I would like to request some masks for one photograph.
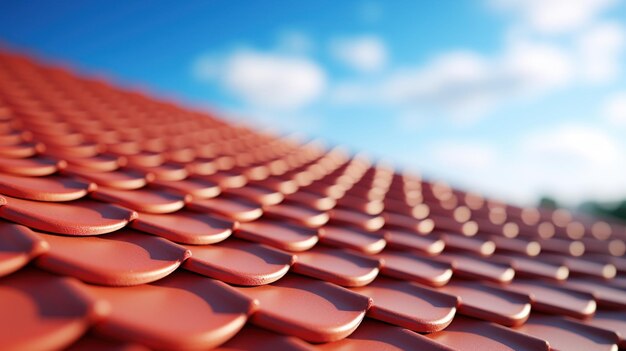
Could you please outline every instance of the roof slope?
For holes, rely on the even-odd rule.
[[[515,207],[409,174],[398,173],[385,164],[345,153],[341,148],[326,149],[314,142],[302,144],[229,124],[214,117],[120,89],[103,82],[80,78],[65,70],[47,67],[16,54],[2,53],[0,61],[0,350],[186,349],[261,350],[447,350],[451,349],[482,350],[614,350],[626,346],[626,226],[560,211]]]

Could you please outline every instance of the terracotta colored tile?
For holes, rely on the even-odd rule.
[[[434,228],[434,222],[430,219],[419,219],[401,214],[397,214],[386,212],[384,212],[383,215],[385,219],[385,223],[386,227],[394,228],[398,228],[406,230],[415,231],[426,234],[431,232]]]
[[[240,173],[236,173],[227,171],[219,171],[213,174],[205,176],[208,179],[218,184],[222,189],[233,188],[238,188],[242,187],[246,185],[248,181],[246,177]]]
[[[41,201],[54,201],[56,202],[76,200],[84,196],[95,188],[95,184],[77,180],[71,178],[58,176],[42,177],[23,177],[4,174],[0,174],[0,193],[19,198]]]
[[[495,324],[467,318],[456,317],[451,325],[448,326],[445,330],[427,335],[428,338],[458,350],[520,351],[529,351],[550,350],[548,343],[543,340],[514,331],[511,329]]]
[[[130,190],[142,188],[148,183],[148,179],[144,174],[126,169],[108,172],[94,171],[72,167],[63,170],[62,173],[85,179],[101,186],[124,190]]]
[[[326,351],[348,351],[371,350],[384,350],[393,351],[412,350],[435,351],[451,351],[452,349],[439,343],[433,341],[421,335],[405,329],[379,322],[366,318],[355,332],[343,340],[321,345],[317,348]]]
[[[269,189],[275,190],[287,195],[296,193],[298,190],[298,186],[295,181],[287,179],[280,179],[275,177],[271,177],[260,181],[255,181],[254,184],[258,184]]]
[[[218,196],[221,192],[219,186],[215,183],[208,180],[197,177],[190,177],[183,180],[174,181],[160,180],[156,180],[151,183],[152,184],[172,190],[181,194],[182,195],[190,195],[196,198],[212,198]]]
[[[117,170],[121,164],[120,159],[118,156],[106,154],[100,154],[94,157],[82,158],[77,158],[65,157],[64,160],[68,162],[68,167],[77,167],[97,172],[108,172]]]
[[[516,237],[519,233],[519,227],[516,223],[512,222],[495,223],[488,218],[489,217],[483,218],[472,216],[471,215],[471,219],[478,224],[479,232],[486,234],[495,234],[495,236]]]
[[[186,164],[186,167],[190,174],[201,176],[211,175],[217,172],[217,167],[214,159],[210,158],[209,159],[202,157],[196,157],[196,159]]]
[[[93,157],[99,154],[101,150],[100,145],[96,143],[86,142],[76,145],[69,146],[61,145],[55,145],[50,143],[46,143],[46,153],[53,156],[58,159],[64,159],[65,157],[78,158],[84,158]]]
[[[45,149],[42,144],[33,143],[27,142],[11,145],[0,145],[0,157],[5,158],[26,158],[35,156],[39,152]]]
[[[150,167],[140,167],[129,165],[129,167],[137,170],[145,174],[149,174],[153,176],[155,180],[168,181],[179,181],[185,179],[189,174],[186,168],[182,165],[171,163],[164,163],[159,165]]]
[[[604,255],[591,254],[585,256],[586,259],[593,260],[600,262],[607,262],[612,264],[617,268],[618,272],[622,273],[626,273],[626,257],[610,257],[606,255]]]
[[[557,264],[561,264],[565,266],[569,269],[571,275],[588,276],[605,279],[610,279],[615,277],[617,273],[617,269],[614,265],[610,263],[588,260],[581,258],[557,255],[545,255],[545,254],[540,257],[542,261]]]
[[[38,235],[48,243],[50,247],[48,251],[37,258],[36,262],[39,267],[58,274],[72,276],[87,282],[102,285],[122,286],[143,284],[160,279],[174,271],[191,254],[188,250],[164,239],[130,230],[124,229],[113,233],[99,236],[81,237],[74,237],[53,235],[38,233]]]
[[[330,283],[294,275],[288,275],[270,285],[248,288],[240,288],[240,291],[250,297],[259,301],[259,309],[252,317],[251,321],[255,324],[277,332],[298,337],[304,340],[312,342],[329,342],[339,340],[349,335],[358,327],[371,303],[370,299],[347,290]]]
[[[211,214],[218,214],[235,221],[247,222],[256,220],[264,213],[260,206],[246,200],[238,198],[223,196],[209,199],[194,199],[186,205],[187,207],[195,211],[204,212]]]
[[[267,330],[250,325],[246,325],[238,334],[227,342],[216,349],[216,351],[240,351],[247,350],[270,351],[282,350],[287,351],[315,351],[317,348],[295,337],[278,334]]]
[[[605,280],[595,279],[574,279],[570,278],[562,284],[564,287],[578,291],[589,293],[594,297],[599,306],[610,308],[626,308],[626,293],[621,289],[615,288],[608,285]]]
[[[537,314],[530,318],[527,323],[517,329],[517,331],[539,338],[546,340],[550,345],[551,349],[556,350],[581,350],[596,351],[605,350],[610,351],[617,350],[617,345],[618,339],[615,333],[596,328],[577,322],[560,317],[552,316],[545,316]]]
[[[161,213],[169,213],[177,211],[184,207],[185,203],[189,198],[149,188],[133,190],[122,190],[104,187],[100,187],[91,193],[91,197],[105,202],[116,203],[125,207],[141,212],[160,214]]]
[[[287,200],[306,205],[310,206],[320,211],[327,211],[331,209],[336,206],[336,201],[334,198],[324,195],[303,190],[295,192],[285,197]]]
[[[532,257],[513,255],[496,255],[491,258],[495,262],[499,262],[510,265],[515,271],[516,276],[532,278],[545,278],[555,280],[564,280],[568,278],[569,274],[569,270],[566,266],[562,265],[547,263],[541,261],[536,258]]]
[[[389,247],[405,250],[414,250],[429,255],[436,255],[442,252],[445,246],[444,241],[433,235],[424,235],[404,230],[387,230],[385,233],[385,239]]]
[[[281,204],[264,208],[265,216],[278,219],[284,219],[312,228],[317,228],[327,223],[329,219],[328,214],[311,208],[291,203],[283,203]]]
[[[244,187],[240,188],[235,188],[227,189],[226,193],[233,195],[235,197],[241,197],[258,204],[262,206],[267,206],[276,205],[282,202],[284,198],[283,194],[277,191],[269,189],[256,185],[249,184]]]
[[[195,151],[191,148],[181,148],[179,149],[171,150],[167,152],[165,157],[173,162],[180,163],[188,163],[194,160],[196,155]]]
[[[128,162],[128,165],[135,168],[142,168],[157,167],[163,164],[164,160],[163,156],[159,153],[147,152],[137,152],[139,153],[125,154],[123,153]]]
[[[346,194],[346,195],[341,198],[337,200],[337,205],[338,204],[342,207],[354,210],[355,211],[360,212],[371,215],[377,215],[381,214],[384,209],[384,205],[382,201],[373,201],[356,196]]]
[[[6,197],[8,203],[0,208],[0,217],[33,228],[50,232],[69,235],[94,235],[112,232],[120,229],[138,216],[136,212],[117,206],[93,201],[81,200],[63,204],[32,201]]]
[[[450,234],[442,234],[441,239],[445,242],[446,251],[465,251],[484,256],[489,256],[495,252],[495,243],[492,241],[479,238]]]
[[[224,240],[232,234],[234,223],[227,220],[218,218],[205,214],[182,210],[175,213],[165,214],[158,214],[140,213],[137,219],[131,222],[131,226],[136,229],[141,231],[159,236],[175,242],[194,245],[203,245],[216,243]]]
[[[343,286],[350,287],[364,286],[372,282],[378,276],[380,261],[340,249],[322,247],[318,246],[310,250],[298,254],[297,259],[292,268],[293,272],[330,282]]]
[[[66,351],[149,351],[149,349],[139,344],[135,343],[121,341],[108,339],[96,336],[88,333],[76,342],[66,349]]]
[[[429,217],[434,223],[435,230],[465,235],[466,236],[474,236],[478,231],[478,226],[474,221],[469,221],[462,223],[457,221],[452,218],[447,216],[435,215],[430,215]]]
[[[34,258],[40,255],[48,250],[49,245],[35,234],[32,230],[24,226],[3,221],[0,221],[0,228],[1,237],[0,244],[0,277],[14,272],[20,269],[28,263]]]
[[[453,254],[440,255],[440,258],[450,263],[456,275],[472,279],[483,279],[499,283],[508,283],[513,279],[515,272],[511,266],[491,261],[489,258],[484,258],[475,256],[471,256],[467,254],[463,255]]]
[[[172,350],[185,349],[206,349],[218,346],[232,337],[243,327],[248,317],[256,308],[255,302],[241,295],[225,284],[218,281],[191,273],[178,272],[151,284],[120,288],[89,286],[89,292],[111,303],[110,317],[95,326],[95,331],[99,334],[143,344],[151,348]]]
[[[383,236],[377,233],[373,233],[355,228],[345,227],[339,226],[327,225],[319,229],[319,241],[323,244],[336,247],[347,248],[367,254],[376,254],[382,251],[386,245],[386,242]]]
[[[581,239],[581,241],[585,246],[585,248],[587,253],[596,253],[602,255],[611,255],[617,257],[623,257],[626,253],[626,245],[625,241],[621,239],[603,240],[598,240],[594,238],[589,237]]]
[[[100,279],[158,279],[145,285],[109,289],[124,303],[98,336],[93,330],[74,345],[86,349],[131,348],[141,342],[158,349],[210,348],[236,335],[228,348],[313,349],[441,349],[440,344],[412,331],[373,320],[358,325],[368,306],[366,298],[332,284],[356,285],[375,299],[368,315],[419,331],[436,331],[430,336],[457,349],[547,349],[546,341],[534,339],[500,326],[456,315],[446,330],[439,330],[452,320],[455,298],[418,285],[415,281],[453,291],[461,297],[459,312],[509,325],[522,323],[529,300],[534,310],[531,322],[545,317],[542,313],[585,319],[585,323],[602,320],[603,313],[612,313],[604,329],[623,329],[622,311],[626,306],[626,227],[619,223],[602,221],[570,211],[518,207],[395,170],[385,163],[335,147],[328,149],[320,142],[273,135],[230,124],[212,115],[187,110],[174,104],[154,100],[145,94],[120,90],[100,81],[79,79],[67,70],[43,68],[31,59],[0,53],[0,174],[0,211],[0,216],[20,224],[0,224],[0,269],[1,281],[35,269],[31,259],[46,267],[45,257],[58,256],[70,265],[46,266],[53,271],[104,284]],[[255,309],[255,303],[229,287],[204,275],[241,285],[267,284],[238,290],[262,294],[261,309],[255,318],[258,325],[291,335],[281,335],[249,326],[238,332]],[[560,324],[556,327],[600,342],[609,334]],[[198,254],[186,265],[198,275],[177,267],[186,250],[169,241],[205,246],[189,246]],[[63,348],[93,324],[92,319],[63,343],[31,348]],[[94,182],[103,190],[93,195],[110,204],[84,200]],[[51,253],[44,252],[50,244],[22,225],[45,231],[50,243],[56,243]],[[85,283],[72,280],[85,296],[105,287],[84,290]],[[144,289],[159,291],[147,300],[135,292]],[[181,275],[186,282],[169,286],[158,286]],[[129,225],[144,232],[132,232],[138,240],[126,240]],[[342,339],[323,345],[311,345],[299,338],[315,342]],[[194,282],[207,281],[223,295]],[[549,333],[558,345],[561,331]],[[122,207],[162,213],[137,213]],[[593,320],[594,303],[598,305],[597,318]],[[571,346],[582,348],[586,341]]]
[[[60,168],[64,168],[66,165],[66,161],[59,161],[47,158],[35,157],[37,158],[26,158],[22,159],[10,158],[0,158],[0,171],[11,174],[22,176],[45,176],[50,175],[58,171]]]
[[[547,239],[539,238],[537,240],[542,248],[542,252],[548,252],[560,254],[565,255],[577,256],[581,256],[585,251],[585,247],[583,243],[579,241],[575,240],[571,240],[558,238],[551,238]]]
[[[593,318],[585,323],[589,325],[616,333],[619,339],[619,348],[626,348],[626,314],[622,311],[612,311],[600,310],[602,311],[597,311]]]
[[[0,134],[0,145],[11,145],[19,143],[23,140],[23,134],[21,131],[17,130],[13,130],[13,131],[6,133],[4,133]]]
[[[246,223],[242,223],[235,232],[235,236],[240,238],[265,244],[284,250],[298,252],[307,250],[311,248],[317,243],[318,239],[316,230],[272,220],[261,219],[257,221]]]
[[[517,279],[507,286],[506,289],[529,295],[531,300],[533,311],[540,311],[546,313],[558,315],[565,315],[577,318],[582,319],[592,316],[596,310],[596,303],[592,295],[565,289],[557,285],[545,281],[533,280],[523,280]]]
[[[325,183],[321,181],[316,182],[307,185],[301,184],[294,177],[294,181],[301,187],[304,187],[304,191],[315,193],[319,194],[323,196],[327,196],[336,199],[341,198],[345,193],[345,189],[338,185]],[[285,178],[285,175],[282,175],[283,178],[288,179],[293,179],[291,178]]]
[[[283,277],[287,272],[294,261],[294,257],[284,252],[262,245],[238,240],[231,239],[216,245],[192,246],[187,247],[193,254],[190,259],[185,262],[184,267],[189,270],[232,284],[250,286],[269,284]]]
[[[107,145],[107,150],[114,153],[123,155],[127,156],[128,155],[138,154],[141,150],[140,142],[136,141],[122,141],[113,143]]]
[[[488,238],[489,240],[494,242],[496,246],[496,252],[505,254],[510,253],[514,253],[529,256],[537,256],[541,251],[541,245],[537,241],[522,239],[505,237],[503,236],[490,235]]]
[[[372,283],[364,287],[351,289],[354,291],[373,299],[372,307],[366,312],[369,317],[376,319],[421,333],[428,333],[442,330],[452,322],[456,312],[457,297],[445,294],[404,281],[390,279],[379,277]]]
[[[522,324],[528,319],[531,308],[530,300],[527,295],[512,292],[478,282],[472,282],[454,281],[441,288],[441,290],[451,295],[458,296],[460,301],[458,309],[459,313],[469,316],[508,326],[517,326]]]
[[[61,277],[34,269],[24,269],[16,273],[0,279],[0,323],[0,344],[3,350],[46,350],[61,349],[69,345],[81,337],[84,332],[107,312],[107,307],[106,303],[94,300],[80,290],[75,281],[65,277]]]
[[[385,222],[383,217],[379,215],[370,215],[366,213],[344,208],[335,207],[334,209],[330,211],[330,217],[333,222],[346,224],[355,226],[361,229],[369,231],[376,231],[382,228]]]
[[[400,279],[413,281],[436,287],[447,284],[452,276],[452,270],[451,266],[445,263],[434,261],[411,253],[386,250],[377,256],[384,260],[381,269],[381,273],[388,276]]]

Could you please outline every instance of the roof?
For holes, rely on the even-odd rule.
[[[313,142],[303,143],[235,126],[212,116],[93,80],[10,53],[0,55],[0,350],[188,349],[258,350],[452,350],[543,350],[612,350],[626,346],[626,226],[561,210],[520,208],[394,170],[386,164]]]

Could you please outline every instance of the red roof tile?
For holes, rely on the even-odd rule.
[[[0,207],[0,217],[37,229],[67,235],[94,235],[113,232],[122,228],[138,216],[136,212],[114,205],[86,200],[80,200],[67,203],[54,203],[25,200],[5,196],[8,204]]]
[[[283,277],[287,272],[295,260],[294,256],[263,245],[237,240],[230,240],[216,245],[196,246],[187,246],[193,255],[185,263],[184,267],[191,271],[229,283],[244,286],[253,286],[270,284]]]
[[[422,333],[428,333],[443,330],[451,323],[456,313],[457,297],[441,293],[409,282],[383,278],[379,278],[365,287],[352,289],[359,293],[372,298],[373,304],[366,314],[370,317]]]
[[[0,349],[141,350],[145,349],[302,350],[451,350],[537,350],[558,349],[611,350],[626,346],[626,226],[622,223],[564,211],[518,207],[395,170],[361,155],[351,155],[339,147],[326,149],[317,141],[300,144],[293,138],[281,138],[226,123],[206,113],[190,110],[59,69],[46,67],[19,56],[0,53],[0,309]]]
[[[244,294],[259,301],[260,310],[252,316],[252,322],[260,326],[279,332],[293,335],[308,341],[317,343],[334,341],[342,339],[349,335],[358,327],[371,303],[370,299],[347,290],[330,283],[294,275],[288,275],[271,285],[240,289]]]
[[[143,284],[161,279],[175,270],[192,253],[184,248],[167,240],[153,236],[149,236],[129,229],[123,229],[112,233],[98,236],[78,237],[52,235],[41,233],[37,234],[49,245],[49,249],[37,258],[36,262],[38,266],[48,271],[63,275],[71,276],[90,283],[102,285],[122,286]]]
[[[99,286],[89,286],[86,290],[111,304],[110,316],[94,327],[98,334],[140,343],[152,348],[179,349],[204,349],[217,346],[234,336],[245,324],[248,316],[257,308],[256,302],[246,298],[222,282],[209,279],[190,273],[176,272],[154,283],[129,287],[118,288]]]
[[[24,226],[2,221],[0,224],[0,231],[2,234],[2,239],[0,242],[0,277],[7,275],[16,271],[28,264],[30,260],[40,255],[49,249],[48,243],[42,239],[29,228]]]
[[[234,223],[225,219],[210,216],[206,214],[199,213],[183,210],[174,213],[166,214],[160,214],[140,213],[137,219],[131,222],[132,227],[141,231],[163,237],[174,242],[195,245],[204,245],[216,243],[224,240],[230,236],[234,227]]]
[[[98,302],[81,291],[72,279],[58,276],[32,269],[24,269],[16,273],[0,279],[0,308],[3,312],[0,316],[0,338],[3,349],[10,350],[41,349],[59,349],[68,346],[76,340],[96,321],[108,313],[108,306],[106,302]]]

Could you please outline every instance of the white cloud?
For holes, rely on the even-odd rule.
[[[626,43],[626,36],[624,27],[617,23],[605,22],[594,26],[581,34],[577,41],[580,58],[580,67],[583,77],[589,81],[602,83],[613,80],[617,77],[620,72],[623,61],[623,54]]]
[[[505,36],[502,50],[489,56],[472,50],[453,50],[442,53],[419,65],[395,68],[383,76],[377,76],[377,81],[355,80],[335,83],[330,94],[336,104],[380,104],[396,111],[401,129],[412,115],[449,118],[455,124],[466,125],[485,117],[500,107],[521,102],[525,104],[559,91],[580,85],[607,84],[619,78],[626,48],[626,30],[622,25],[600,19],[600,15],[616,3],[611,0],[588,1],[584,0],[541,0],[537,1],[495,0],[499,7],[513,11],[517,17],[533,25],[523,30],[518,30],[514,36]],[[554,31],[569,31],[567,38],[555,38],[549,35]],[[551,15],[544,18],[544,12]]]
[[[381,84],[379,92],[375,92],[370,98],[381,98],[387,103],[405,106],[411,109],[415,108],[443,110],[454,115],[468,115],[479,114],[491,106],[495,97],[493,92],[500,91],[495,86],[499,84],[490,70],[488,60],[480,55],[470,52],[452,52],[435,58],[423,67],[398,71]]]
[[[194,72],[198,79],[218,82],[223,88],[248,105],[264,109],[287,110],[295,110],[303,107],[313,102],[324,92],[327,81],[325,71],[315,62],[305,57],[285,55],[248,50],[238,50],[222,58],[218,58],[211,56],[202,57],[196,62]]]
[[[355,70],[363,72],[372,72],[382,69],[386,64],[388,56],[387,49],[384,42],[378,37],[374,36],[364,36],[352,38],[342,38],[334,40],[331,44],[331,52],[336,59]]]
[[[499,105],[512,100],[545,94],[567,85],[574,79],[574,60],[566,51],[556,46],[543,43],[516,41],[509,44],[502,54],[492,57],[488,57],[472,51],[453,51],[437,56],[423,65],[411,68],[399,69],[374,85],[361,82],[344,83],[336,85],[332,95],[337,103],[376,102],[404,110],[421,110],[428,115],[447,115],[458,121],[470,121],[483,116]]]
[[[569,125],[564,125],[553,130],[540,132],[531,135],[525,138],[522,145],[523,150],[533,157],[551,163],[558,164],[561,168],[563,165],[582,164],[595,167],[605,166],[620,158],[620,152],[614,140],[605,132],[597,128],[587,126]]]
[[[539,33],[546,34],[561,34],[578,30],[593,22],[600,14],[608,9],[616,3],[616,0],[491,0],[490,3],[496,8],[505,12],[508,12],[520,17],[521,21],[521,25]]]
[[[562,87],[568,84],[573,80],[575,73],[574,60],[567,51],[557,46],[545,43],[520,41],[512,43],[511,47],[506,51],[502,60],[502,70],[501,75],[511,77],[509,82],[514,84],[508,88],[515,94],[534,95]]]
[[[617,199],[626,195],[626,178],[622,176],[626,170],[626,150],[620,141],[605,131],[593,126],[583,125],[563,125],[551,130],[539,132],[530,135],[522,140],[518,159],[523,166],[526,178],[522,184],[526,183],[533,189],[533,193],[544,191],[557,198],[573,203],[588,199],[600,198],[604,200]]]
[[[622,91],[613,94],[606,99],[603,104],[601,112],[603,116],[611,125],[621,127],[626,127],[626,91]]]
[[[626,171],[626,147],[622,141],[609,133],[592,125],[564,124],[519,136],[508,146],[496,146],[487,142],[467,140],[457,140],[435,143],[426,148],[427,154],[418,160],[411,159],[413,163],[418,162],[423,171],[428,171],[461,187],[488,195],[502,197],[521,204],[534,204],[538,196],[545,195],[551,196],[568,205],[575,205],[581,201],[596,199],[607,201],[620,199],[626,196],[626,178],[622,176]]]

